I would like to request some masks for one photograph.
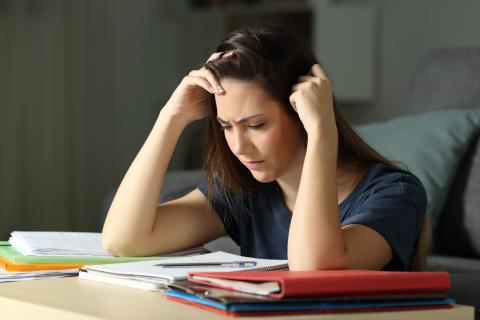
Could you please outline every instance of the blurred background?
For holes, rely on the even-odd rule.
[[[330,74],[344,115],[354,124],[384,120],[401,115],[416,65],[422,56],[435,47],[480,46],[480,1],[470,0],[255,0],[136,0],[0,0],[0,239],[6,239],[12,230],[100,231],[103,220],[102,205],[107,194],[116,188],[148,134],[161,108],[184,75],[204,61],[214,46],[227,32],[246,26],[279,25],[301,37],[312,49]],[[181,137],[168,170],[201,168],[201,121],[190,126]]]

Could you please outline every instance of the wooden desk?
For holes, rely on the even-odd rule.
[[[0,283],[0,311],[3,319],[47,319],[51,320],[86,319],[126,319],[130,320],[151,319],[239,319],[221,315],[164,299],[160,293],[94,282],[71,277],[67,278],[8,283]],[[329,319],[333,320],[354,319],[443,319],[447,320],[474,319],[474,308],[469,306],[457,305],[453,309],[443,310],[436,310],[365,313],[348,313],[340,314],[255,317],[245,317],[240,319],[250,320],[305,319]]]

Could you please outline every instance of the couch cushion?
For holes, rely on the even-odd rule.
[[[408,114],[444,109],[471,108],[480,108],[480,48],[476,47],[458,47],[456,48],[441,48],[433,50],[423,58],[417,66],[414,77],[410,86],[410,91],[406,111]]]
[[[456,176],[451,186],[451,191],[448,197],[443,211],[441,215],[435,232],[438,252],[444,254],[457,255],[465,257],[480,258],[480,161],[480,135],[477,135],[460,163]]]
[[[468,146],[480,129],[480,110],[472,109],[464,110],[444,110],[415,115],[399,117],[385,122],[358,126],[357,130],[362,137],[379,152],[391,160],[398,161],[421,180],[427,192],[428,202],[428,210],[432,217],[432,222],[434,226],[438,220],[448,194],[451,183],[455,175],[457,167]]]

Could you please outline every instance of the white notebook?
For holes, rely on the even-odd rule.
[[[240,256],[220,251],[216,252],[197,256],[135,262],[101,265],[93,265],[82,267],[80,274],[80,279],[92,280],[104,282],[155,291],[165,289],[165,284],[169,284],[186,280],[189,272],[220,272],[243,271],[255,271],[288,270],[288,260],[260,259]],[[235,262],[238,261],[253,261],[257,265],[253,267],[208,266],[173,267],[169,268],[158,266],[158,264],[179,263]]]
[[[30,280],[44,279],[51,278],[56,278],[73,276],[77,276],[80,270],[76,269],[50,270],[35,271],[21,272],[9,272],[4,270],[0,268],[0,283],[7,282]]]
[[[113,255],[104,250],[102,246],[101,233],[85,232],[68,232],[46,231],[13,231],[9,240],[12,247],[24,255],[29,256],[44,256],[67,257],[114,257]],[[184,250],[169,253],[161,256],[185,256],[205,253],[210,251],[202,247],[195,247]]]
[[[79,232],[61,232],[39,231],[13,231],[9,240],[9,244],[24,255],[31,256],[88,256],[112,257],[114,256],[104,250],[101,243],[101,233]]]

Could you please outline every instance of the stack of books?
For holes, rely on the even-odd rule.
[[[445,272],[400,272],[357,270],[321,270],[315,271],[224,272],[191,272],[186,283],[162,292],[165,298],[215,312],[232,316],[246,316],[292,314],[314,314],[331,313],[439,309],[451,309],[456,302],[447,296],[446,292],[450,287],[450,275]]]
[[[405,272],[354,270],[288,271],[288,261],[244,257],[219,251],[212,253],[191,257],[184,257],[159,261],[146,261],[107,265],[87,266],[80,269],[79,279],[102,282],[153,291],[161,291],[164,298],[223,314],[233,316],[246,316],[292,314],[307,314],[411,310],[423,310],[446,311],[453,308],[455,301],[447,296],[447,291],[450,287],[450,275],[445,272]]]
[[[9,241],[0,241],[0,270],[0,282],[27,280],[78,275],[79,269],[85,265],[108,264],[137,261],[165,259],[177,256],[188,256],[210,252],[201,246],[160,256],[144,257],[116,257],[103,250],[101,243],[101,233],[73,232],[51,232],[13,231]]]

